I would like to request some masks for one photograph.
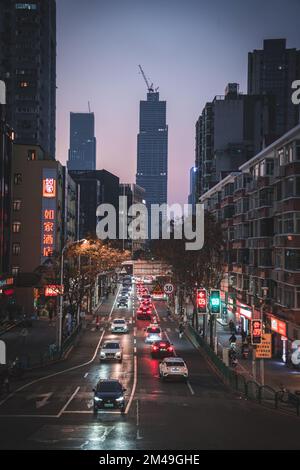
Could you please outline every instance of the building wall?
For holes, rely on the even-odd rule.
[[[240,167],[240,172],[231,174],[202,196],[201,200],[222,224],[226,243],[224,254],[224,263],[226,272],[223,284],[224,291],[234,300],[234,313],[238,314],[241,305],[250,310],[250,317],[260,317],[262,308],[266,327],[272,330],[272,318],[285,325],[288,340],[300,339],[300,124]],[[275,347],[275,352],[281,353]],[[232,305],[228,308],[232,312]]]
[[[96,149],[95,126],[95,122],[94,113],[70,113],[70,145],[68,163],[68,169],[71,171],[85,171],[89,170],[92,171],[96,169]]]
[[[159,93],[147,93],[147,101],[140,101],[140,127],[138,137],[136,183],[146,191],[146,198],[148,208],[152,204],[162,204],[167,202],[168,178],[168,130],[166,122],[166,101],[159,101]]]
[[[45,171],[49,171],[56,175],[56,194],[54,202],[55,213],[54,224],[55,222],[54,245],[55,251],[60,252],[62,243],[63,223],[63,169],[59,162],[54,161],[47,156],[39,146],[14,145],[13,154],[12,179],[12,224],[11,247],[11,260],[12,270],[18,266],[20,273],[32,273],[48,257],[43,255],[43,232],[42,228],[43,220],[42,216],[43,200],[48,199],[43,197],[43,176],[45,176]],[[14,224],[19,221],[21,225],[19,233],[14,233]],[[18,243],[20,247],[20,254],[15,253],[16,247],[13,246]],[[17,201],[20,201],[20,206],[17,205]]]
[[[55,156],[55,124],[56,102],[56,0],[37,0],[31,3],[19,3],[9,0],[0,0],[0,8],[1,12],[0,21],[0,76],[7,84],[7,119],[16,132],[16,142],[21,144],[40,145],[53,159]]]

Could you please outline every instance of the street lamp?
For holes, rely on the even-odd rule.
[[[61,255],[60,276],[60,305],[59,312],[58,333],[58,350],[61,351],[62,345],[62,330],[63,308],[63,292],[64,270],[64,254],[66,249],[69,248],[74,245],[87,243],[87,239],[82,239],[72,242],[68,243],[63,247]]]

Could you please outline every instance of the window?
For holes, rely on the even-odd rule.
[[[14,200],[13,203],[13,211],[18,212],[16,211],[20,211],[21,207],[21,200]]]
[[[291,197],[294,195],[294,177],[293,179],[292,177],[285,180],[285,196],[286,198]]]
[[[274,258],[275,264],[275,268],[280,269],[282,269],[283,264],[282,262],[283,258],[282,254],[282,250],[278,249],[276,249],[275,252],[275,260]]]
[[[28,150],[28,158],[27,156],[28,161],[35,161],[36,159],[36,150]]]
[[[20,255],[21,250],[20,245],[20,243],[13,243],[12,249],[13,255]]]
[[[300,250],[294,249],[290,249],[292,250],[285,250],[285,268],[286,270],[295,271],[300,271]]]
[[[12,274],[15,278],[19,273],[20,271],[20,267],[18,266],[13,266],[12,269]]]
[[[21,222],[13,222],[12,229],[13,229],[13,233],[20,233],[21,229]]]
[[[16,185],[20,185],[22,182],[22,174],[20,173],[15,173],[14,176],[14,184]]]
[[[17,3],[15,6],[16,9],[23,10],[35,10],[37,9],[37,5],[36,4],[24,3]]]

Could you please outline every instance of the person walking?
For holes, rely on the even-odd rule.
[[[179,326],[179,338],[182,339],[184,332],[184,324],[181,322]]]

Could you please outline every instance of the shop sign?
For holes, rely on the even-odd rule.
[[[286,323],[272,316],[271,317],[271,330],[281,335],[286,337],[287,335],[287,330]]]
[[[272,358],[272,335],[270,334],[262,334],[262,339],[260,344],[256,346],[256,351],[255,353],[256,359],[268,359]]]

